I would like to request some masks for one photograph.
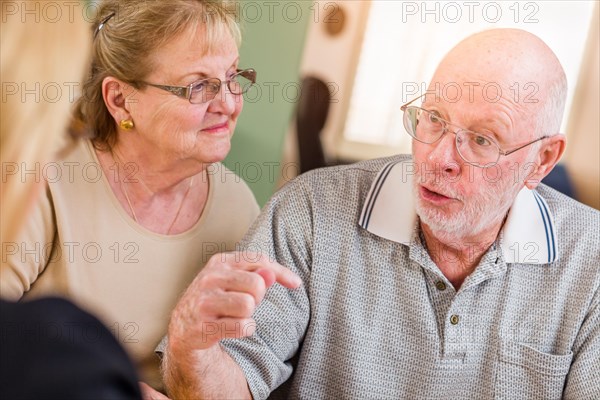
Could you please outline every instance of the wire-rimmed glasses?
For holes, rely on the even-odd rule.
[[[208,78],[197,81],[187,86],[174,86],[153,84],[146,82],[141,83],[167,91],[177,96],[188,99],[190,103],[195,104],[205,103],[214,99],[221,89],[222,85],[226,84],[230,93],[237,95],[241,95],[247,92],[256,81],[257,72],[254,69],[251,68],[242,70],[238,69],[235,74],[231,76],[228,80],[222,81],[217,78]]]
[[[441,117],[437,112],[424,109],[410,104],[424,96],[421,96],[403,105],[400,109],[404,112],[403,119],[404,126],[408,134],[416,140],[426,144],[432,144],[438,141],[447,131],[455,134],[455,144],[459,154],[464,161],[475,166],[484,168],[496,165],[501,155],[506,156],[536,142],[551,136],[546,135],[511,150],[503,150],[494,139],[486,135],[458,127]],[[454,130],[449,129],[450,125],[458,128]]]

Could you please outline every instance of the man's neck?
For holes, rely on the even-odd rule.
[[[482,232],[476,235],[470,235],[459,237],[452,237],[434,232],[426,225],[421,222],[421,227],[428,252],[432,260],[446,277],[453,285],[457,291],[465,280],[475,269],[479,264],[482,258],[489,248],[495,241],[504,222],[502,221],[493,227]]]

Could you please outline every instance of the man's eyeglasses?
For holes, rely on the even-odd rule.
[[[214,99],[221,89],[222,85],[226,84],[230,92],[235,95],[241,95],[247,92],[256,81],[257,72],[251,68],[243,70],[236,70],[236,74],[232,76],[226,81],[222,81],[217,78],[209,78],[198,81],[186,86],[175,86],[161,85],[144,82],[141,83],[167,91],[180,97],[188,99],[190,103],[195,104],[205,103]]]
[[[436,111],[430,111],[410,104],[424,96],[421,96],[401,106],[401,110],[404,112],[403,119],[404,126],[408,134],[418,141],[427,144],[432,144],[438,141],[447,131],[455,134],[455,143],[458,153],[465,162],[475,166],[484,168],[496,165],[501,155],[506,156],[534,143],[549,137],[549,135],[543,136],[509,151],[501,149],[495,140],[491,137],[458,127],[442,118]],[[450,126],[456,127],[456,130],[450,130]]]

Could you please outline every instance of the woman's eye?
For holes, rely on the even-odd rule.
[[[192,90],[195,92],[206,92],[215,93],[219,91],[220,87],[220,81],[205,80],[199,82],[195,84]]]
[[[202,91],[204,90],[206,86],[206,82],[198,82],[193,86],[192,90],[198,92],[198,91]]]
[[[238,71],[236,70],[235,70],[228,72],[226,75],[227,80],[229,80],[236,79],[237,77]]]

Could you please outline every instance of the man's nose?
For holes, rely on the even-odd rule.
[[[451,131],[446,131],[438,141],[430,145],[431,149],[426,159],[433,165],[439,166],[440,172],[451,177],[453,177],[460,173],[463,160],[458,153],[455,142],[456,140],[456,134]]]

